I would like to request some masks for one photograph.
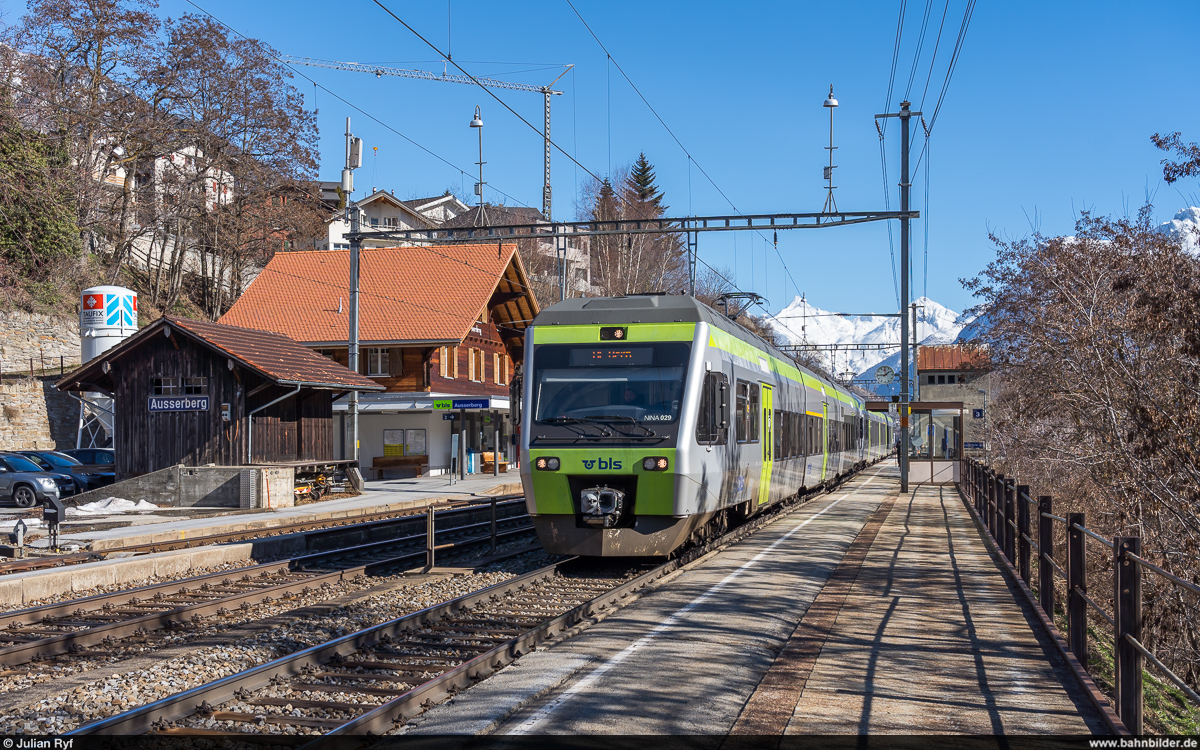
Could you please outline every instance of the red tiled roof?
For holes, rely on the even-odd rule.
[[[987,348],[983,346],[973,345],[951,344],[953,345],[937,345],[919,346],[917,371],[966,370],[981,370],[986,369],[990,361]]]
[[[511,313],[505,316],[515,323],[538,312],[514,245],[489,244],[362,249],[360,259],[360,302],[359,335],[361,343],[461,342],[496,291],[526,293],[529,301],[511,303]],[[349,250],[277,253],[220,322],[278,332],[308,345],[345,342],[348,335]]]
[[[232,359],[275,383],[296,384],[345,390],[382,390],[382,386],[278,333],[164,315],[112,349],[64,377],[57,384],[58,388],[69,390],[103,377],[104,363],[116,361],[134,351],[145,341],[159,334],[164,327],[169,326]]]

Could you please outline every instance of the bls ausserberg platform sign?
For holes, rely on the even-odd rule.
[[[210,405],[209,396],[150,396],[148,400],[148,412],[154,412],[207,411]]]
[[[435,410],[462,409],[486,409],[490,408],[490,399],[486,398],[480,399],[442,399],[434,400],[433,407]]]

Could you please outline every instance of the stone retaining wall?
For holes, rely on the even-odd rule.
[[[40,370],[44,365],[47,371],[59,372],[60,356],[66,368],[70,369],[80,364],[81,350],[78,319],[56,318],[48,315],[18,311],[0,311],[0,367],[3,373],[29,373],[31,359],[35,370]]]
[[[74,448],[78,419],[79,403],[54,387],[56,376],[24,377],[0,380],[0,450]]]

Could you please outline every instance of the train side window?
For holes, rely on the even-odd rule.
[[[728,379],[724,373],[710,372],[705,375],[700,398],[700,410],[697,422],[697,442],[701,444],[727,443],[728,425]]]
[[[751,382],[750,386],[748,414],[750,418],[749,433],[749,442],[758,442],[760,438],[761,421],[760,414],[760,389],[759,385]]]
[[[738,443],[749,441],[750,430],[749,426],[750,422],[748,405],[749,401],[749,383],[739,380],[736,384],[736,411],[735,415],[736,423],[736,439]]]
[[[784,437],[785,431],[782,410],[776,409],[774,413],[774,461],[782,460],[786,455],[783,450],[784,446]]]

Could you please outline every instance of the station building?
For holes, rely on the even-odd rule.
[[[464,424],[469,471],[481,469],[481,452],[499,452],[503,460],[511,460],[510,394],[523,356],[524,332],[539,310],[515,244],[362,248],[360,254],[359,373],[385,389],[360,396],[359,457],[364,474],[371,477],[373,466],[399,466],[398,457],[405,457],[403,474],[436,475],[451,469],[451,437]],[[349,298],[349,250],[277,253],[220,322],[282,333],[337,363],[348,365]],[[338,455],[347,456],[347,397],[333,402]]]
[[[951,419],[950,415],[931,414],[932,428],[914,432],[924,436],[932,431],[934,440],[927,446],[926,453],[955,452],[948,447],[953,443],[946,438],[947,430],[958,434],[962,454],[982,457],[986,446],[986,429],[991,386],[989,353],[986,346],[967,343],[957,343],[946,345],[928,345],[919,347],[917,362],[917,384],[920,402],[960,403],[962,413],[961,419]]]
[[[223,505],[255,507],[254,493],[240,486],[244,468],[272,467],[265,498],[275,495],[274,505],[290,505],[293,499],[293,478],[296,473],[352,470],[351,463],[338,459],[335,449],[333,407],[336,398],[352,391],[382,390],[376,383],[276,333],[165,315],[60,379],[57,388],[78,395],[103,394],[111,404],[117,481],[140,479],[136,491],[157,502],[174,505]],[[102,492],[122,492],[113,485]]]

